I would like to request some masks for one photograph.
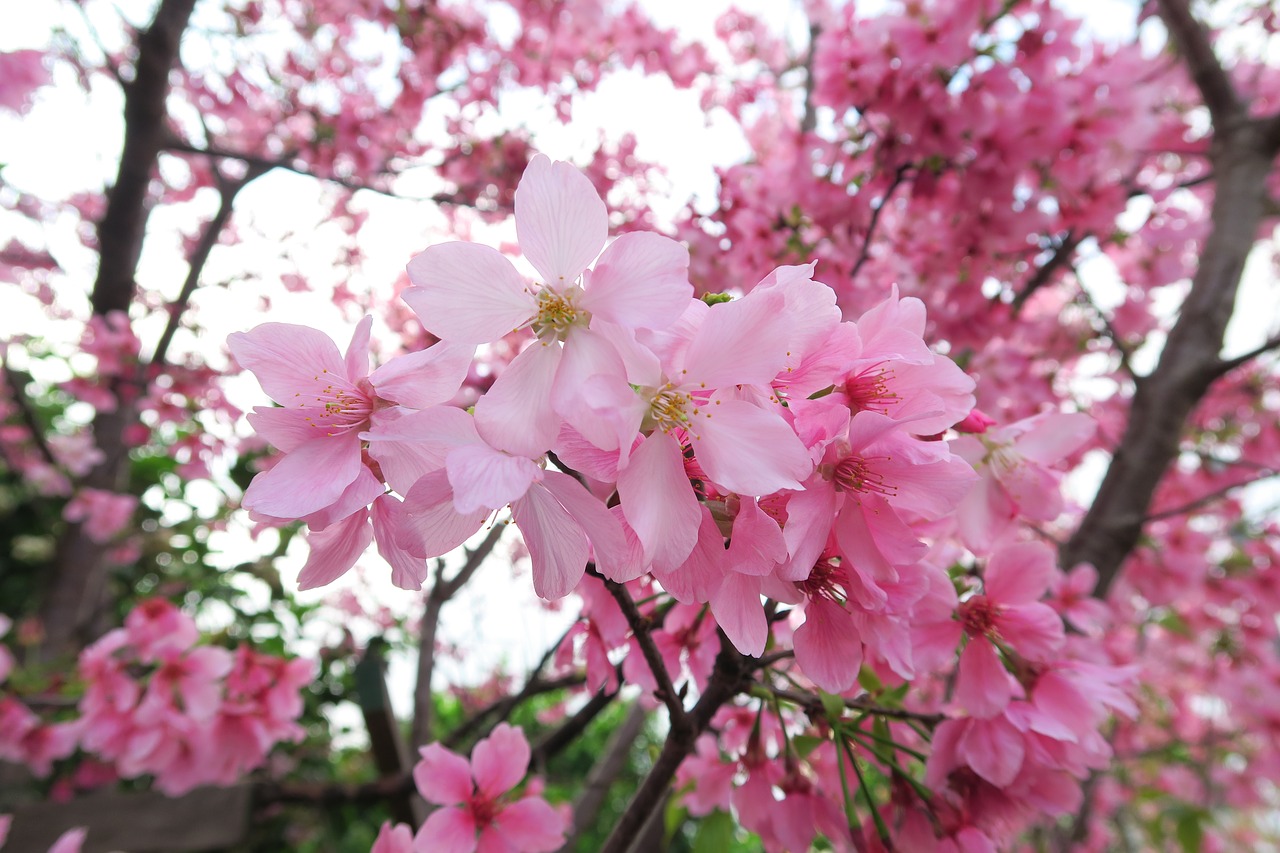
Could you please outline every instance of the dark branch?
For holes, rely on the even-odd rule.
[[[1158,0],[1160,15],[1185,62],[1192,77],[1220,132],[1243,112],[1243,107],[1227,73],[1214,52],[1206,30],[1192,15],[1188,0]]]
[[[6,351],[3,367],[3,375],[12,392],[11,399],[16,407],[23,425],[31,436],[32,442],[49,465],[58,468],[60,464],[48,444],[43,431],[29,403],[25,388],[26,384],[21,374],[9,367]]]
[[[894,193],[903,182],[912,169],[911,163],[898,166],[892,181],[884,193],[879,203],[874,208],[864,238],[860,254],[851,271],[849,277],[851,281],[856,278],[860,270],[869,258],[871,245],[881,217],[882,212],[889,203]]]
[[[1272,337],[1257,347],[1233,358],[1221,360],[1216,370],[1218,375],[1224,375],[1237,368],[1270,351],[1280,348],[1280,334]]]
[[[1244,481],[1224,486],[1191,501],[1175,507],[1149,514],[1145,520],[1149,522],[1179,516],[1195,511],[1219,500],[1235,490],[1273,477],[1280,476],[1280,471],[1267,471],[1259,475]]]
[[[675,690],[671,677],[666,668],[664,660],[651,635],[652,626],[649,619],[642,615],[625,586],[604,577],[592,566],[588,566],[587,572],[602,582],[615,600],[627,621],[653,674],[658,687],[657,696],[666,706],[670,715],[672,729],[687,729],[689,724],[680,696]]]
[[[1083,240],[1083,236],[1076,235],[1074,231],[1068,230],[1052,247],[1052,253],[1048,259],[1036,269],[1019,292],[1015,296],[1011,304],[1012,313],[1016,317],[1033,294],[1050,282],[1054,274],[1069,263],[1073,254]]]

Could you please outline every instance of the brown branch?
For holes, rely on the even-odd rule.
[[[1145,520],[1149,522],[1174,517],[1192,512],[1216,501],[1224,497],[1234,490],[1280,475],[1280,471],[1268,471],[1250,479],[1225,486],[1176,507],[1148,514]]]
[[[201,147],[171,136],[166,140],[165,149],[171,153],[199,155],[217,159],[235,160],[243,163],[251,169],[257,169],[264,173],[275,169],[279,169],[339,186],[350,191],[368,191],[399,200],[419,201],[470,207],[475,205],[472,201],[454,193],[441,193],[426,197],[401,195],[388,188],[341,176],[322,174],[308,168],[289,155],[278,158],[270,158],[215,146]]]
[[[625,853],[640,834],[652,814],[665,799],[671,781],[681,763],[694,750],[697,737],[706,730],[718,709],[730,701],[747,686],[748,660],[736,650],[720,630],[721,648],[705,691],[687,715],[690,725],[680,729],[672,728],[655,763],[611,833],[600,853]]]
[[[1280,334],[1272,337],[1257,347],[1233,358],[1221,360],[1217,368],[1217,374],[1221,376],[1272,350],[1280,348]]]
[[[1276,112],[1269,115],[1256,119],[1261,135],[1261,142],[1265,150],[1274,153],[1280,150],[1280,112]]]
[[[1052,255],[1034,271],[1021,290],[1016,294],[1011,304],[1011,311],[1015,318],[1019,315],[1027,300],[1036,292],[1049,283],[1055,273],[1069,262],[1072,255],[1083,240],[1084,235],[1077,235],[1073,230],[1069,230],[1051,246]]]
[[[869,258],[871,245],[883,210],[889,203],[894,193],[903,182],[912,169],[912,164],[903,164],[896,169],[895,176],[883,195],[879,204],[874,207],[864,238],[859,257],[851,270],[849,277],[850,281],[855,280],[862,267]]]
[[[601,581],[615,600],[627,621],[657,684],[656,694],[668,709],[672,729],[686,729],[690,726],[680,695],[676,691],[661,654],[651,635],[652,624],[648,618],[642,615],[625,586],[606,578],[592,565],[588,565],[587,573]]]
[[[1164,22],[1196,85],[1219,130],[1237,119],[1243,112],[1244,108],[1225,70],[1215,54],[1206,30],[1191,14],[1189,0],[1157,0],[1160,16]]]
[[[148,193],[160,152],[168,136],[166,103],[170,85],[170,73],[179,59],[179,45],[196,0],[162,0],[149,28],[138,36],[134,80],[124,87],[124,141],[116,179],[107,194],[106,210],[97,227],[99,265],[91,299],[93,315],[103,316],[116,311],[127,314],[136,294],[136,275],[150,208]],[[47,660],[70,655],[99,632],[103,598],[106,588],[106,550],[87,536],[81,524],[71,524],[59,540],[39,613],[46,635],[34,658]],[[127,485],[128,453],[123,431],[135,421],[134,383],[122,378],[111,385],[117,404],[113,412],[98,412],[93,423],[94,440],[103,457],[84,480],[88,486],[117,492]]]
[[[425,598],[425,608],[420,624],[419,651],[414,696],[414,714],[409,740],[412,750],[423,746],[432,740],[434,705],[431,683],[434,675],[435,643],[441,609],[470,579],[493,550],[505,530],[505,526],[495,524],[479,545],[466,552],[466,561],[450,579],[444,577],[442,561],[437,563],[431,588]]]
[[[169,347],[191,298],[199,284],[200,277],[210,255],[231,218],[234,199],[241,189],[266,171],[255,167],[251,167],[242,179],[221,181],[219,207],[213,218],[207,223],[199,241],[188,260],[188,272],[178,296],[168,306],[168,320],[149,362],[145,367],[139,361],[139,380],[143,382],[149,369],[152,371],[165,363]]]
[[[542,772],[550,758],[559,753],[578,738],[591,722],[610,705],[618,695],[618,688],[610,691],[598,691],[576,712],[557,728],[545,736],[532,748],[529,766],[530,772]]]
[[[16,408],[23,425],[30,434],[32,442],[48,464],[55,468],[60,468],[60,464],[47,442],[43,431],[30,405],[25,389],[26,384],[21,375],[8,364],[6,345],[3,367],[3,375],[12,392],[11,399]]]
[[[544,680],[536,674],[527,680],[519,692],[496,700],[470,714],[464,722],[451,731],[440,741],[447,746],[454,747],[465,743],[469,736],[482,729],[489,731],[499,723],[506,721],[519,705],[531,698],[561,690],[578,687],[586,683],[586,677],[581,672]]]
[[[816,82],[814,67],[818,39],[822,31],[821,25],[811,22],[809,28],[809,45],[803,66],[806,74],[804,89],[803,116],[800,126],[801,135],[812,133],[816,126],[816,105],[814,99],[814,93]]]
[[[1126,428],[1094,500],[1076,532],[1060,552],[1060,563],[1067,568],[1086,561],[1097,568],[1099,580],[1094,594],[1104,596],[1139,539],[1156,488],[1177,455],[1185,422],[1222,372],[1221,352],[1226,328],[1231,317],[1243,270],[1264,213],[1267,183],[1273,158],[1263,153],[1256,123],[1217,124],[1211,152],[1216,183],[1209,230],[1190,289],[1163,349],[1157,366],[1136,388]],[[1176,0],[1162,0],[1162,8],[1186,7]]]

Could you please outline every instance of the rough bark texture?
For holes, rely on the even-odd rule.
[[[149,209],[147,194],[160,152],[168,137],[166,100],[170,88],[169,75],[178,60],[179,45],[196,0],[163,0],[150,27],[139,35],[134,77],[125,89],[125,138],[117,177],[107,196],[107,208],[97,228],[100,261],[91,301],[94,316],[128,311],[136,295],[136,269],[141,255]],[[107,569],[103,547],[86,536],[81,525],[73,523],[59,542],[41,613],[46,638],[40,655],[46,659],[72,654],[94,635],[94,624],[100,620]],[[113,389],[118,402],[115,412],[99,412],[93,424],[95,442],[105,458],[85,479],[84,486],[119,491],[128,475],[128,452],[122,433],[136,417],[134,403],[139,391],[134,383],[121,380]]]

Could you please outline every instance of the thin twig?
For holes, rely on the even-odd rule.
[[[862,267],[869,258],[871,245],[883,210],[889,203],[894,193],[903,182],[912,169],[912,164],[903,164],[896,169],[894,178],[884,193],[879,203],[873,209],[863,241],[859,257],[852,269],[849,276],[849,280],[855,280]]]
[[[1160,15],[1185,62],[1206,106],[1212,115],[1215,124],[1220,128],[1241,113],[1243,107],[1226,71],[1214,52],[1206,30],[1192,15],[1188,0],[1158,0]]]
[[[1172,508],[1153,513],[1147,515],[1146,520],[1148,522],[1174,517],[1192,512],[1210,504],[1224,497],[1234,490],[1280,475],[1280,471],[1268,471],[1254,478],[1222,487],[1191,501]]]
[[[1011,305],[1012,314],[1016,318],[1029,298],[1037,291],[1050,282],[1055,272],[1067,264],[1072,255],[1083,239],[1083,235],[1077,235],[1073,230],[1069,230],[1051,246],[1052,255],[1036,269],[1019,292],[1015,295]]]
[[[662,656],[651,635],[651,625],[647,617],[642,615],[625,586],[604,577],[593,565],[589,565],[586,572],[601,581],[615,600],[632,630],[643,655],[657,683],[657,695],[667,708],[670,715],[672,729],[686,729],[690,724],[680,697],[675,688]]]

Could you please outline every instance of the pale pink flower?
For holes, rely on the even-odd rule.
[[[285,454],[272,468],[254,478],[241,503],[254,514],[277,519],[305,519],[341,504],[345,512],[332,511],[314,520],[319,529],[370,503],[382,491],[377,480],[366,475],[359,434],[371,426],[385,399],[419,409],[445,402],[456,393],[466,375],[474,349],[463,347],[437,346],[395,359],[370,373],[368,347],[372,317],[365,317],[358,325],[344,357],[326,335],[308,327],[279,323],[262,324],[249,332],[229,335],[228,344],[237,362],[255,374],[264,390],[280,407],[256,407],[248,419],[257,432]]]
[[[443,806],[429,816],[414,839],[414,850],[420,853],[471,853],[476,850],[518,853],[549,853],[564,844],[565,819],[541,797],[529,796],[512,801],[503,797],[524,779],[532,751],[522,731],[503,722],[475,746],[470,761],[435,743],[421,749],[421,760],[414,768],[414,780],[420,794],[428,801]]]
[[[538,154],[530,162],[515,193],[515,219],[520,247],[542,280],[531,288],[504,255],[489,247],[460,241],[432,246],[408,263],[412,286],[402,295],[429,331],[446,341],[476,345],[498,340],[514,330],[530,327],[539,340],[518,355],[475,407],[480,434],[495,448],[527,457],[539,456],[554,444],[566,413],[608,450],[619,447],[610,430],[593,429],[593,418],[572,416],[584,406],[578,400],[588,379],[596,373],[624,374],[625,369],[613,329],[662,329],[676,321],[693,295],[687,276],[688,251],[673,240],[654,233],[632,232],[620,236],[602,253],[608,230],[608,213],[590,181],[573,167]],[[599,255],[593,270],[586,268]]]
[[[383,823],[372,847],[369,853],[413,853],[413,831],[407,824],[393,824],[388,821]]]
[[[64,508],[63,513],[64,519],[71,522],[81,522],[85,533],[95,543],[104,544],[112,540],[129,522],[138,504],[138,497],[92,488],[82,488]]]

